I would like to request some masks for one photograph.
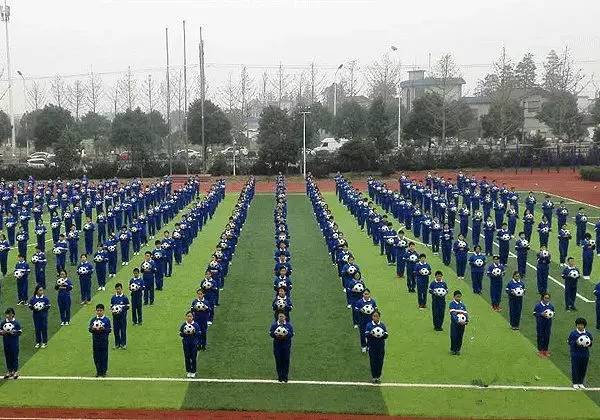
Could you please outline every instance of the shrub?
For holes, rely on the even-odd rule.
[[[580,175],[582,179],[590,181],[595,181],[600,182],[600,167],[584,167],[580,169]]]

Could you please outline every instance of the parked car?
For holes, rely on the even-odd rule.
[[[38,158],[32,158],[28,159],[26,163],[28,168],[39,168],[54,167],[55,163],[47,159],[40,157],[36,157]]]
[[[333,138],[324,138],[319,145],[310,151],[311,154],[316,154],[317,152],[326,151],[332,153],[338,151],[341,146],[349,141],[348,139],[342,138],[337,139]]]
[[[248,150],[245,146],[240,148],[236,148],[235,151],[235,156],[239,156],[240,153],[245,156],[249,155],[248,154]],[[234,148],[233,146],[229,146],[219,152],[223,155],[232,155],[234,152]]]
[[[187,149],[187,154],[189,159],[201,159],[202,157],[202,153],[192,149]],[[186,149],[183,149],[179,150],[174,153],[174,157],[181,159],[185,159],[186,155]]]
[[[34,159],[41,158],[49,160],[53,159],[55,156],[54,154],[46,152],[35,152],[31,154],[30,154],[28,158],[29,159]]]

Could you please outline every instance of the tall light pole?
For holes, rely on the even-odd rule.
[[[168,28],[165,28],[165,38],[166,60],[166,106],[167,122],[167,126],[169,165],[169,173],[172,177],[173,173],[173,166],[172,162],[173,156],[172,140],[170,118],[170,105],[171,101],[170,84],[169,56],[169,47]]]
[[[306,115],[311,113],[309,112],[311,111],[304,111],[302,112],[303,118],[303,176],[305,180],[306,178],[307,173],[306,170]]]
[[[13,150],[13,154],[15,153],[16,145],[15,130],[15,126],[13,106],[12,85],[12,78],[10,60],[9,37],[8,25],[10,17],[10,6],[7,5],[5,0],[3,8],[0,5],[0,18],[5,24],[6,57],[7,64],[8,80],[9,109],[9,113],[11,122],[11,146]]]
[[[401,126],[401,110],[402,104],[401,75],[401,65],[400,56],[398,50],[395,46],[391,46],[392,51],[394,51],[398,57],[398,67],[399,71],[398,80],[398,89],[398,124],[397,147],[400,148],[401,142],[401,135],[402,131]]]
[[[204,113],[205,91],[206,91],[205,86],[204,59],[204,43],[202,33],[202,27],[200,27],[200,43],[199,50],[200,84],[201,90],[200,94],[201,122],[201,133],[202,155],[202,159],[203,163],[202,165],[203,173],[207,173],[207,149],[205,141],[205,117]]]
[[[184,116],[183,114],[184,122],[184,131],[186,164],[186,175],[189,175],[189,151],[188,144],[187,121],[187,109],[188,105],[187,100],[187,64],[186,41],[186,29],[185,20],[183,20],[183,71],[184,93]]]
[[[335,117],[337,114],[337,75],[340,69],[342,69],[343,65],[343,63],[337,67],[334,77],[334,99],[333,116]]]

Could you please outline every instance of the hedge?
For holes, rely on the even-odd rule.
[[[582,179],[590,181],[595,181],[600,182],[600,167],[595,166],[597,167],[584,167],[580,169],[580,175]]]

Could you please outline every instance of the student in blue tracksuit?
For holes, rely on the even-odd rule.
[[[448,223],[445,223],[441,232],[441,241],[442,261],[444,265],[448,266],[451,261],[451,257],[453,241],[453,232]]]
[[[8,270],[8,254],[10,250],[10,246],[9,242],[6,237],[2,232],[0,235],[0,271],[3,277],[6,277]]]
[[[484,235],[485,256],[493,256],[493,247],[494,235],[496,230],[496,226],[494,222],[491,217],[488,217],[483,227]]]
[[[139,268],[133,268],[133,276],[129,282],[129,289],[131,293],[131,299],[132,319],[133,325],[141,325],[143,321],[142,310],[142,296],[144,288],[144,281],[140,273]]]
[[[363,297],[356,302],[353,309],[358,312],[359,328],[358,327],[362,354],[367,352],[367,345],[366,338],[364,335],[364,331],[366,330],[366,326],[371,319],[372,312],[377,309],[377,305],[375,300],[371,298],[370,290],[367,287],[363,292]]]
[[[430,264],[426,260],[426,254],[423,253],[419,255],[419,262],[415,265],[413,270],[416,281],[417,293],[418,305],[419,309],[425,309],[427,301],[427,289],[429,282],[429,277],[431,273],[431,268]]]
[[[26,303],[28,299],[28,277],[31,270],[30,269],[29,265],[25,260],[25,255],[19,255],[17,263],[15,264],[15,268],[14,275],[16,279],[17,287],[17,291],[18,301],[17,305],[21,305]]]
[[[18,253],[24,255],[26,259],[27,257],[27,245],[29,238],[28,232],[21,229],[17,234],[16,237]]]
[[[587,225],[588,219],[584,212],[584,208],[580,207],[575,217],[576,229],[576,246],[580,246],[584,239],[586,234]]]
[[[566,228],[568,227],[564,225],[559,229],[558,236],[559,254],[560,266],[564,268],[568,252],[569,242],[572,238],[570,231]]]
[[[79,235],[76,229],[75,225],[72,225],[70,230],[67,236],[68,245],[69,249],[69,259],[71,266],[77,265],[78,257],[78,247]]]
[[[593,336],[586,330],[587,322],[584,318],[577,318],[575,321],[576,329],[571,332],[567,340],[567,342],[570,348],[571,362],[571,371],[573,388],[578,389],[585,389],[584,382],[589,360],[589,349],[593,343]]]
[[[93,358],[96,369],[96,377],[105,377],[108,369],[109,336],[112,330],[110,320],[105,315],[105,308],[103,304],[96,304],[96,316],[91,319],[88,326],[88,330],[92,335],[92,342]]]
[[[198,288],[196,291],[197,297],[191,302],[191,311],[195,321],[199,326],[198,349],[202,351],[206,351],[207,341],[208,322],[209,320],[211,311],[213,311],[214,307],[209,300],[205,298],[204,292],[202,288]]]
[[[61,326],[70,325],[71,299],[71,292],[73,288],[72,280],[68,279],[66,271],[60,271],[59,277],[56,282],[55,289],[58,293],[57,294],[57,300],[61,322]]]
[[[7,308],[4,313],[6,318],[0,322],[0,334],[3,338],[3,347],[6,365],[6,374],[4,375],[4,379],[17,379],[19,376],[19,338],[22,333],[22,329],[20,323],[15,318],[15,312],[13,308]]]
[[[164,236],[162,240],[161,247],[163,249],[165,257],[165,277],[171,277],[172,273],[173,261],[173,250],[174,242],[171,236],[169,231],[164,231]]]
[[[536,275],[538,293],[542,293],[547,291],[548,280],[549,274],[549,268],[551,260],[551,255],[544,245],[537,254]]]
[[[81,300],[81,304],[89,304],[91,301],[91,293],[92,275],[94,270],[93,266],[87,259],[87,254],[83,253],[80,257],[80,261],[77,267],[76,271],[79,276],[80,284]]]
[[[45,270],[47,262],[46,256],[44,252],[36,245],[36,251],[31,260],[34,265],[36,284],[46,287],[46,277]]]
[[[444,314],[445,314],[446,297],[448,290],[447,285],[443,278],[443,273],[439,270],[435,272],[435,277],[429,286],[429,292],[432,296],[432,315],[434,330],[437,331],[443,331]]]
[[[284,287],[277,288],[277,293],[272,303],[272,308],[274,312],[274,318],[276,321],[278,312],[282,312],[286,315],[286,319],[290,320],[290,311],[294,308],[291,299],[286,295],[286,291]],[[362,296],[362,291],[359,297],[353,300],[353,298],[356,293],[353,292],[353,286],[357,283],[364,284],[360,278],[360,272],[357,271],[354,275],[355,278],[358,277],[358,281],[351,280],[348,284],[350,299],[352,305],[356,300]],[[202,292],[202,298],[204,295]],[[358,290],[358,286],[356,289]]]
[[[431,248],[434,255],[438,255],[439,251],[442,226],[438,218],[434,217],[431,227]]]
[[[506,292],[508,296],[509,306],[509,322],[512,330],[519,330],[523,303],[523,298],[526,289],[518,271],[514,271],[511,279],[506,286]]]
[[[539,303],[537,303],[534,309],[534,315],[536,318],[536,330],[538,354],[541,357],[550,357],[549,345],[551,334],[552,321],[555,311],[554,307],[550,301],[551,297],[549,293],[545,292],[541,294],[541,299]]]
[[[273,338],[273,350],[278,378],[278,382],[287,382],[288,380],[289,369],[292,338],[294,334],[293,326],[287,321],[283,313],[279,313],[277,321],[272,323],[268,334]]]
[[[527,258],[528,252],[530,248],[529,241],[525,237],[525,232],[519,232],[519,237],[515,244],[515,249],[517,257],[517,268],[521,278],[525,278],[526,272],[527,262]]]
[[[503,284],[503,278],[505,270],[505,266],[500,263],[499,256],[495,255],[493,258],[493,262],[488,266],[487,271],[487,275],[490,280],[490,297],[492,309],[493,310],[498,312],[502,309],[500,305],[501,301],[502,290]]]
[[[129,298],[123,293],[123,287],[121,283],[115,283],[115,293],[111,298],[110,307],[113,317],[113,328],[115,339],[115,349],[127,349],[127,312],[130,306]]]
[[[545,218],[547,222],[549,227],[551,227],[552,223],[552,219],[554,210],[554,203],[550,200],[550,196],[546,194],[545,199],[545,200],[541,205],[543,213],[543,218]]]
[[[44,294],[44,289],[42,285],[37,285],[34,294],[31,298],[28,303],[29,308],[32,310],[35,333],[35,342],[36,340],[35,348],[46,348],[48,340],[48,310],[50,307],[50,301]]]
[[[527,241],[531,242],[531,238],[533,229],[533,225],[535,222],[535,217],[533,213],[526,209],[524,214],[523,217],[523,230],[525,234],[525,239],[526,237]]]
[[[129,255],[131,238],[131,234],[129,230],[128,230],[126,226],[122,226],[121,230],[119,234],[119,240],[121,252],[121,261],[122,259],[121,265],[123,266],[128,265],[130,260]]]
[[[471,268],[471,276],[473,292],[476,294],[481,294],[482,288],[482,282],[485,270],[486,256],[481,252],[481,248],[478,244],[474,249],[474,253],[469,257],[469,264]]]
[[[456,240],[453,245],[453,250],[455,255],[456,265],[456,273],[459,280],[464,280],[465,273],[468,256],[469,247],[464,238],[461,232]]]
[[[196,375],[197,367],[197,356],[199,336],[201,330],[199,325],[194,320],[192,312],[188,311],[185,316],[185,320],[181,325],[179,329],[179,334],[182,339],[182,343],[184,355],[184,359],[186,371],[186,376],[193,379]]]
[[[45,251],[45,243],[46,228],[40,218],[40,220],[36,223],[36,225],[34,229],[35,235],[36,233],[37,246],[41,251]]]
[[[538,230],[540,246],[548,246],[548,243],[549,235],[552,229],[551,228],[551,224],[548,219],[544,215],[541,222],[538,225],[537,231]]]
[[[54,245],[53,252],[56,258],[56,267],[57,273],[59,273],[64,270],[65,270],[66,266],[66,257],[68,250],[68,244],[65,238],[65,234],[59,234],[59,240]]]
[[[108,267],[108,277],[113,278],[116,274],[116,270],[118,258],[117,244],[119,241],[114,233],[110,233],[108,238],[104,245],[107,249]]]
[[[147,250],[144,254],[144,260],[140,266],[140,271],[142,275],[144,285],[143,296],[144,305],[154,305],[154,292],[155,288],[154,279],[154,274],[156,270],[155,264],[151,257],[151,253]]]
[[[163,290],[164,276],[164,268],[165,264],[164,259],[164,253],[161,247],[161,241],[156,239],[155,243],[155,247],[152,251],[152,258],[155,264],[156,269],[155,274],[155,280],[156,290],[159,291]]]
[[[475,246],[479,245],[479,243],[481,235],[483,220],[483,214],[479,211],[475,211],[473,215],[472,224],[472,245]]]
[[[108,257],[107,249],[103,245],[99,243],[98,248],[93,258],[98,286],[98,291],[105,290],[106,284],[107,269]]]
[[[95,225],[89,217],[83,226],[84,236],[85,248],[85,252],[90,255],[93,253],[93,249],[94,235]]]
[[[559,230],[563,228],[566,224],[568,219],[569,212],[565,205],[564,201],[560,201],[559,206],[556,210],[558,228]]]
[[[496,234],[498,242],[499,248],[499,259],[500,263],[505,265],[508,263],[509,249],[510,242],[511,236],[507,228],[507,223],[502,223],[501,227]]]
[[[405,262],[406,268],[406,279],[408,291],[411,293],[415,293],[416,283],[414,273],[414,269],[419,259],[419,255],[415,249],[415,245],[414,242],[409,242],[408,247],[404,254],[402,258]]]
[[[582,274],[584,279],[590,280],[590,276],[592,272],[593,262],[594,256],[594,252],[597,246],[594,240],[590,239],[592,238],[590,233],[585,233],[583,239],[580,244],[582,248]]]
[[[396,260],[396,273],[399,278],[404,277],[405,272],[406,262],[404,259],[404,255],[406,251],[409,242],[405,236],[403,230],[398,230],[398,238],[395,244]]]
[[[460,351],[461,351],[465,327],[469,320],[466,306],[462,300],[462,293],[457,289],[453,294],[453,299],[449,304],[449,311],[451,320],[450,335],[450,350],[452,355],[460,355]]]
[[[581,276],[580,270],[575,267],[574,258],[570,257],[567,260],[567,266],[563,269],[562,273],[562,277],[564,281],[565,287],[564,298],[565,296],[565,306],[567,311],[576,311],[575,302],[577,291],[577,285],[578,281]]]
[[[371,321],[367,324],[364,332],[367,342],[370,361],[371,374],[373,383],[381,383],[381,376],[385,355],[385,341],[388,337],[388,332],[386,326],[380,321],[381,315],[379,310],[375,310],[372,315]]]

